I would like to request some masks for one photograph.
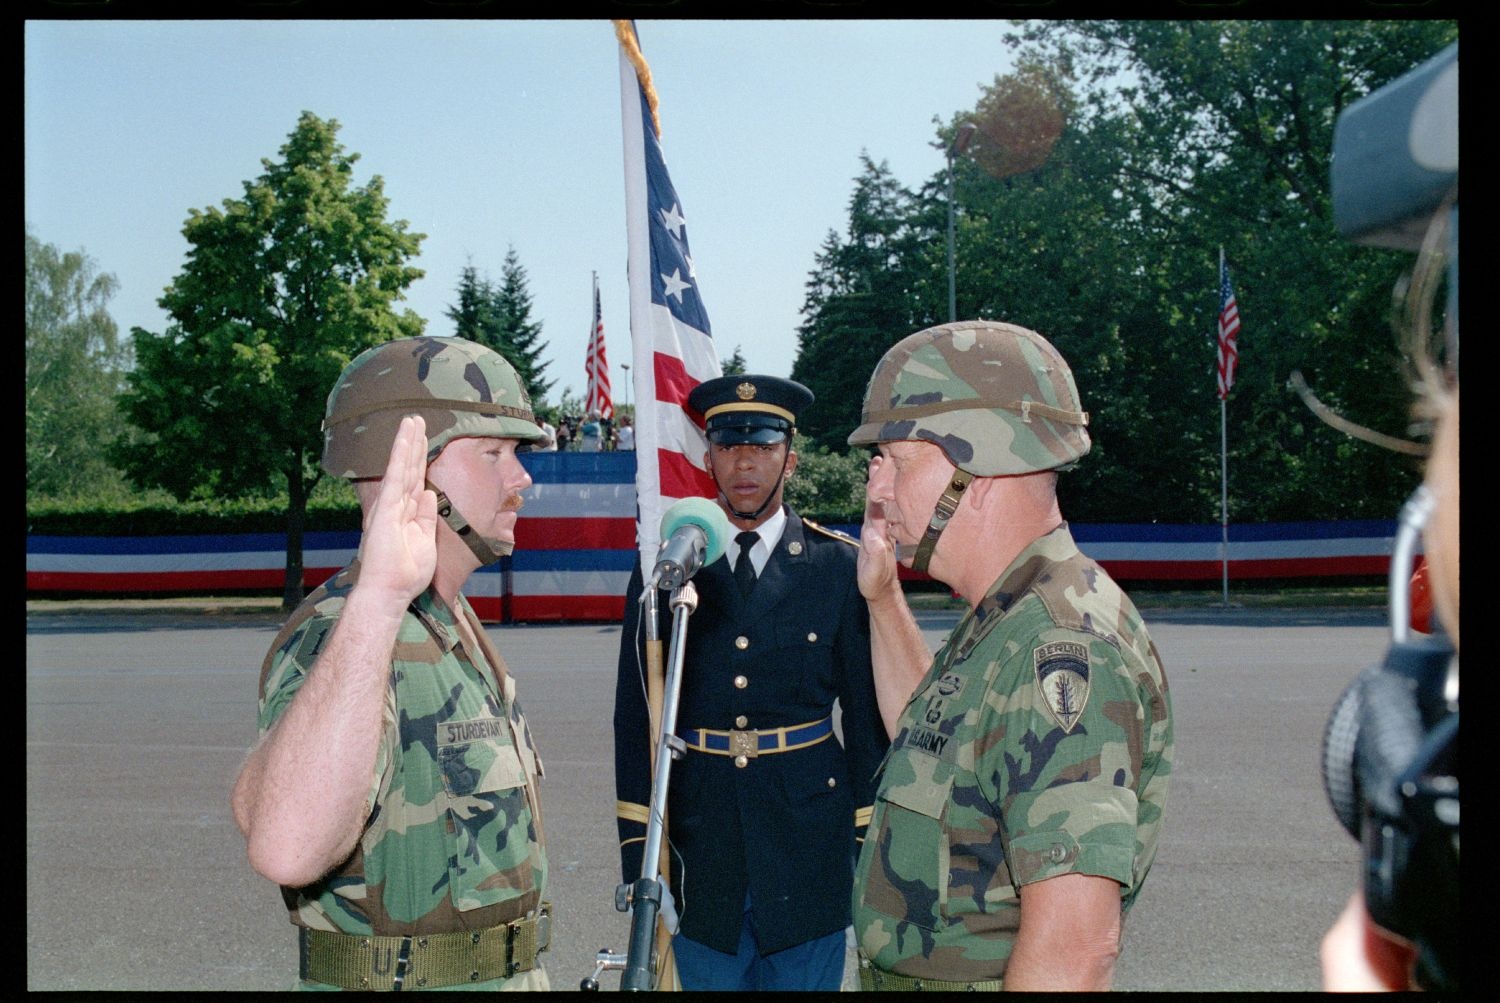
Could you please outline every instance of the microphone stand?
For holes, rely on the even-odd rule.
[[[654,775],[642,864],[642,876],[630,886],[620,885],[615,896],[618,911],[633,909],[627,955],[623,957],[606,949],[597,953],[594,977],[583,980],[582,989],[598,990],[597,976],[608,969],[622,969],[621,991],[648,991],[656,988],[655,969],[662,953],[656,947],[663,881],[661,857],[672,760],[684,757],[687,748],[675,732],[689,616],[696,610],[699,596],[690,579],[671,593],[673,623],[658,740],[654,757]],[[649,588],[643,615],[647,617],[648,647],[653,640],[657,618],[656,588]]]

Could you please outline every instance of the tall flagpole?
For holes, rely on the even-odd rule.
[[[597,276],[597,271],[591,271],[592,287],[591,318],[588,339],[588,354],[589,368],[586,394],[585,415],[592,410],[603,411],[600,389],[601,381],[599,369],[600,365],[600,357],[603,353],[599,291]]]
[[[1227,399],[1221,399],[1221,553],[1223,592],[1223,605],[1229,606],[1227,559],[1228,554],[1227,477]]]
[[[1228,550],[1227,477],[1227,393],[1220,393],[1221,405],[1221,554],[1223,601],[1224,606],[1228,606],[1228,577],[1227,564]],[[1224,253],[1221,245],[1219,260],[1219,285],[1222,286],[1222,278],[1224,274]],[[1222,336],[1216,333],[1216,345]]]
[[[656,97],[632,21],[615,20],[620,60],[627,247],[636,432],[637,542],[643,580],[649,576],[658,553],[660,516],[673,500],[696,496],[714,498],[713,481],[699,465],[709,448],[701,426],[687,410],[686,399],[693,386],[722,374],[692,266],[685,218],[661,150]],[[648,628],[646,642],[650,764],[656,775],[657,741],[667,720],[664,642]],[[659,913],[655,941],[655,987],[664,990],[679,990],[671,930]],[[669,846],[663,839],[654,875],[663,887],[670,885]],[[643,989],[641,974],[628,963],[621,989]],[[660,832],[668,832],[664,797],[660,804]],[[651,871],[650,861],[642,859],[643,878]],[[641,616],[653,625],[655,607]]]
[[[586,363],[587,367],[584,410],[585,418],[593,406],[595,384],[594,357],[595,346],[598,335],[599,318],[598,314],[599,298],[597,278],[597,271],[592,271],[592,296],[590,310],[590,321],[587,344]]]

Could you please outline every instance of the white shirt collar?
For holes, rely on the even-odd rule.
[[[750,550],[750,557],[757,576],[761,574],[784,532],[787,522],[785,507],[778,505],[774,513],[764,522],[753,529],[761,538]],[[732,536],[726,549],[726,554],[731,571],[735,568],[739,554],[739,547]]]

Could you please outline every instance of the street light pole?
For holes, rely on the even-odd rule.
[[[626,363],[620,364],[624,374],[625,408],[629,408],[630,384],[630,376],[629,378],[630,365]]]
[[[947,196],[948,317],[950,324],[956,320],[955,218],[954,202],[955,198],[954,159],[967,148],[977,127],[973,122],[964,122],[958,129],[946,152],[948,181]]]

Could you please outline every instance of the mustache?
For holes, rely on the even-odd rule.
[[[513,511],[518,512],[524,507],[525,499],[520,493],[513,494],[506,498],[501,507],[501,512],[509,512]]]

